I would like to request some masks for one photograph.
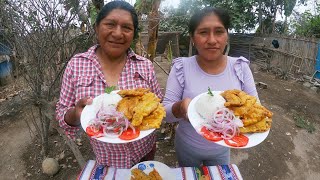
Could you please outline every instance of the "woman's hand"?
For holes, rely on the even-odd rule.
[[[182,114],[184,119],[188,120],[187,111],[188,113],[188,107],[191,101],[191,100],[190,98],[186,98],[184,99],[183,99],[180,105],[180,111]]]
[[[80,99],[77,103],[74,108],[68,110],[65,116],[65,119],[66,123],[72,126],[76,126],[80,125],[80,118],[83,108],[87,105],[93,104],[92,103],[92,98],[88,97],[87,97]]]
[[[191,101],[191,99],[190,98],[186,98],[181,101],[175,103],[172,107],[172,111],[173,115],[177,118],[183,118],[187,120],[188,120],[187,111],[188,113],[188,107]]]

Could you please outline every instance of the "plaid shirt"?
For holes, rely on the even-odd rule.
[[[98,46],[97,45],[92,47],[86,53],[77,54],[71,59],[66,68],[64,73],[59,100],[56,107],[56,118],[59,122],[60,127],[64,129],[68,137],[75,139],[75,136],[80,127],[74,127],[67,124],[64,120],[65,113],[71,108],[75,106],[76,102],[85,97],[95,97],[104,93],[104,91],[107,86],[102,70],[101,66],[98,61],[95,51]],[[155,142],[155,134],[153,133],[142,139],[129,143],[119,144],[105,143],[90,137],[90,142],[99,164],[109,166],[120,168],[130,168],[141,160],[145,155],[151,151]],[[155,74],[153,65],[151,61],[143,57],[137,55],[130,50],[127,56],[127,61],[118,81],[118,89],[148,88],[149,88],[162,100],[162,96],[158,82]]]

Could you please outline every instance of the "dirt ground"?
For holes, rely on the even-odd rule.
[[[294,80],[284,80],[277,78],[274,74],[262,71],[254,65],[252,65],[254,76],[256,82],[262,82],[268,84],[267,89],[258,88],[259,96],[263,105],[270,109],[274,114],[272,127],[268,138],[262,143],[255,147],[247,149],[232,149],[231,162],[237,165],[242,175],[245,180],[276,179],[286,180],[297,179],[306,179],[308,180],[319,179],[320,175],[320,94],[313,91],[308,88],[303,86],[302,83]],[[72,153],[59,134],[53,128],[50,132],[50,148],[49,157],[60,158],[59,162],[60,168],[59,173],[52,177],[42,174],[41,167],[42,158],[40,154],[41,149],[39,143],[32,130],[29,129],[25,121],[31,119],[32,115],[29,106],[24,104],[25,100],[18,96],[10,97],[5,100],[3,100],[9,93],[23,89],[21,86],[13,86],[12,84],[0,88],[0,130],[1,134],[0,139],[0,157],[1,161],[0,168],[0,179],[8,180],[15,179],[30,179],[34,180],[51,179],[59,180],[64,179],[75,179],[80,169]],[[158,132],[159,139],[157,144],[158,149],[155,159],[175,168],[177,164],[175,157],[174,147],[171,141],[166,139],[166,135]],[[87,160],[95,158],[92,152],[86,138],[82,138],[80,149]],[[297,127],[295,119],[298,119],[303,122],[310,121],[315,129],[314,133],[309,133],[306,129]],[[166,75],[155,64],[161,86],[165,89]],[[160,64],[168,69],[168,64],[163,61]],[[23,92],[19,94],[23,97]]]

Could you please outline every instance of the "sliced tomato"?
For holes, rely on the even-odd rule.
[[[113,129],[113,132],[118,133],[120,131],[121,127],[120,126],[118,127]]]
[[[242,134],[235,136],[231,139],[229,140],[224,140],[225,143],[230,146],[237,147],[243,147],[247,145],[249,140],[250,139],[246,136]]]
[[[204,137],[208,140],[216,142],[221,140],[224,138],[222,138],[220,133],[214,132],[213,132],[209,130],[205,127],[202,127],[201,132],[203,133],[203,137]]]
[[[128,130],[122,132],[122,133],[119,137],[120,139],[125,140],[131,140],[136,138],[140,135],[140,131],[139,129],[135,129],[135,134],[131,128],[126,129]]]
[[[86,132],[90,137],[93,136],[98,136],[102,134],[103,132],[102,127],[98,127],[91,125],[90,125],[86,128]]]
[[[117,120],[113,119],[105,119],[105,122],[108,123],[113,123]]]

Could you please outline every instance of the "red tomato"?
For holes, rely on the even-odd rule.
[[[113,119],[105,119],[105,122],[108,123],[113,123],[117,120]]]
[[[249,138],[244,135],[240,134],[240,135],[235,136],[230,140],[224,140],[225,143],[230,146],[237,147],[243,147],[247,145],[249,140]]]
[[[131,140],[136,138],[140,135],[140,131],[139,129],[135,129],[135,134],[131,128],[128,128],[127,130],[122,133],[119,137],[120,139],[125,140]]]
[[[208,140],[215,142],[222,140],[224,138],[222,138],[220,133],[214,132],[213,132],[209,130],[205,127],[202,127],[201,132],[203,133],[203,137],[204,137]]]
[[[102,127],[98,127],[91,125],[90,125],[86,128],[86,132],[90,137],[93,136],[98,136],[98,135],[103,133]]]

